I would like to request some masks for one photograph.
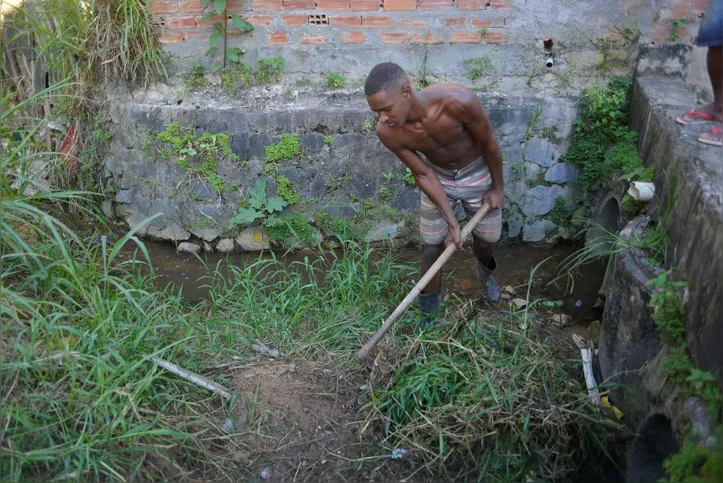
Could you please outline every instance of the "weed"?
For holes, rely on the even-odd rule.
[[[533,137],[537,129],[538,124],[542,118],[542,116],[544,109],[544,102],[540,102],[537,106],[533,114],[528,122],[527,127],[525,139],[528,141]]]
[[[385,185],[388,185],[393,179],[393,173],[390,169],[390,171],[386,173],[383,173],[383,175],[385,179]]]
[[[284,62],[283,57],[275,57],[271,58],[262,58],[258,60],[258,67],[257,82],[261,84],[268,83],[272,80],[278,80],[284,69]]]
[[[292,215],[279,218],[279,222],[272,226],[265,228],[270,239],[289,249],[299,246],[311,246],[316,245],[320,242],[306,216],[302,213],[297,211]]]
[[[206,82],[205,77],[205,69],[203,65],[197,63],[192,66],[191,74],[186,80],[186,84],[190,89],[194,89],[199,88],[204,86]]]
[[[300,199],[300,195],[297,190],[292,187],[291,181],[287,177],[283,176],[279,176],[274,179],[278,183],[277,194],[279,196],[290,206],[294,205],[298,203]]]
[[[296,80],[296,85],[300,87],[308,87],[312,85],[312,80],[305,76],[300,77],[302,78]]]
[[[669,35],[667,40],[675,42],[681,39],[681,35],[680,31],[685,25],[685,21],[682,19],[678,19],[671,22],[670,25]]]
[[[568,226],[571,224],[573,212],[568,208],[565,198],[558,196],[554,201],[553,207],[550,213],[551,218],[558,224],[562,226]]]
[[[209,38],[209,48],[205,55],[210,57],[217,53],[219,49],[218,44],[222,39],[221,50],[221,60],[214,63],[212,67],[213,72],[225,71],[227,64],[227,59],[235,63],[240,62],[240,56],[245,52],[240,48],[236,47],[232,48],[227,48],[227,39],[228,31],[226,19],[229,17],[227,11],[227,0],[213,0],[212,10],[204,15],[201,19],[201,23],[207,22],[216,16],[220,16],[222,20],[213,23],[212,27],[214,31]],[[239,15],[235,13],[231,15],[231,24],[242,33],[253,31],[253,25],[248,22]],[[209,0],[200,0],[201,7],[205,7],[209,4]]]
[[[403,176],[403,181],[408,185],[412,186],[416,186],[416,180],[410,168],[407,167]]]
[[[287,202],[280,197],[267,197],[267,178],[262,178],[257,181],[254,186],[249,191],[249,197],[247,201],[249,206],[246,208],[239,206],[239,211],[229,222],[229,228],[234,228],[238,226],[247,226],[259,219],[263,219],[266,226],[273,226],[278,222],[278,218],[274,213],[281,211],[287,206]]]
[[[328,135],[324,137],[324,142],[327,146],[332,147],[333,147],[333,143],[334,139],[333,136],[329,135]]]
[[[197,226],[202,227],[214,227],[215,225],[214,221],[207,219],[203,220],[202,220],[197,223]]]
[[[367,136],[374,132],[374,126],[371,121],[367,120],[368,121],[365,121],[362,128],[362,132]]]
[[[326,72],[326,83],[328,87],[333,88],[343,88],[346,84],[346,79],[340,74],[336,72]]]
[[[474,81],[488,74],[492,71],[493,67],[492,63],[489,57],[479,57],[467,59],[465,62],[467,76],[473,81]]]
[[[329,174],[327,176],[327,180],[331,183],[341,183],[345,182],[350,181],[354,178],[350,175],[347,175],[339,177],[334,177],[333,175]]]
[[[279,173],[279,168],[278,164],[273,163],[269,163],[264,166],[262,173],[265,176],[275,176]]]
[[[431,84],[427,77],[428,71],[427,73],[428,59],[428,49],[425,43],[425,50],[419,77],[418,82],[419,80],[419,90],[423,89],[427,87]]]
[[[235,78],[237,78],[241,86],[245,88],[248,88],[252,86],[254,82],[254,77],[252,68],[247,64],[243,62],[235,62],[232,68],[232,72]]]
[[[349,199],[353,202],[360,203],[365,210],[369,210],[373,209],[377,206],[376,205],[372,200],[366,199],[361,199],[357,197],[358,196],[352,194],[348,194]]]
[[[723,445],[719,440],[715,447],[711,448],[695,444],[690,441],[686,441],[680,451],[664,461],[664,467],[668,475],[668,479],[660,481],[681,482],[716,482],[723,481]]]
[[[524,159],[523,161],[522,159],[517,162],[510,165],[510,166],[515,173],[520,173],[524,171]]]
[[[392,193],[390,189],[386,187],[382,187],[379,191],[379,193],[381,197],[385,202],[392,198]]]
[[[301,146],[299,136],[292,134],[281,134],[279,144],[265,146],[265,159],[270,162],[279,161],[284,161],[289,160],[301,154]]]
[[[480,33],[483,40],[486,40],[489,34],[489,29],[485,28],[481,28],[483,29],[480,29]]]

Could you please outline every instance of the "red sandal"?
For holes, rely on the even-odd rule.
[[[703,137],[705,133],[698,137],[698,141],[702,143],[710,145],[719,147],[723,146],[723,129],[715,127],[711,127],[711,133],[713,136],[717,136],[717,139],[710,139]]]
[[[700,124],[707,123],[716,121],[711,115],[691,109],[687,114],[679,117],[674,120],[680,124],[685,125]],[[694,116],[701,119],[692,119]],[[684,119],[687,115],[689,119]]]

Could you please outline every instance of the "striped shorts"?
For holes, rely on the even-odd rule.
[[[430,164],[442,185],[451,205],[460,200],[466,214],[470,218],[478,211],[481,206],[483,196],[491,189],[492,182],[488,167],[481,156],[468,166],[459,170],[444,170]],[[430,199],[422,192],[421,196],[419,229],[423,243],[429,245],[438,245],[443,243],[448,230],[447,224],[439,211]],[[501,235],[502,217],[501,208],[489,212],[474,229],[472,233],[475,238],[487,243],[494,243],[499,241]]]

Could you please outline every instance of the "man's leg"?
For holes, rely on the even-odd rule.
[[[714,103],[710,105],[713,119],[720,121],[723,120],[723,46],[717,46],[709,47],[707,57],[708,72],[713,90],[714,98]],[[719,122],[714,125],[710,131],[704,132],[698,137],[699,141],[709,144],[719,146],[723,145],[723,123]]]
[[[424,247],[422,269],[423,276],[442,253],[444,249],[444,240],[448,230],[446,222],[436,207],[426,195],[422,192],[420,206],[420,234]],[[440,270],[422,291],[419,297],[419,306],[424,318],[423,326],[435,321],[439,313],[442,291],[441,285],[442,277],[442,270]]]

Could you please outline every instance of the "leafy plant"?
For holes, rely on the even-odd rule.
[[[265,159],[270,162],[289,160],[301,154],[301,145],[298,135],[290,134],[281,134],[279,143],[265,146]]]
[[[278,79],[284,68],[284,62],[283,57],[266,58],[262,58],[258,60],[258,66],[257,83],[268,83],[272,79]]]
[[[403,181],[407,184],[411,186],[415,186],[416,184],[416,180],[410,168],[407,167],[403,176]]]
[[[489,57],[485,56],[486,57],[478,57],[467,59],[465,62],[466,72],[468,77],[473,81],[474,81],[488,74],[493,68],[492,62]]]
[[[186,80],[186,85],[192,89],[201,87],[205,85],[204,65],[197,63],[192,66],[192,70],[190,75]]]
[[[229,49],[227,46],[227,36],[228,32],[227,21],[228,16],[227,11],[227,0],[213,0],[213,10],[202,17],[201,23],[204,23],[219,15],[222,19],[213,23],[213,32],[209,38],[209,48],[205,55],[210,57],[217,53],[219,49],[218,44],[223,39],[222,49],[221,47],[222,60],[213,64],[212,68],[213,72],[217,72],[223,69],[226,69],[227,59],[235,63],[240,62],[240,56],[244,53],[243,49],[235,47]],[[237,14],[232,14],[231,19],[232,25],[241,32],[248,32],[253,30],[253,25],[248,22]],[[209,0],[200,0],[200,6],[205,7],[209,4]]]
[[[249,191],[248,208],[240,207],[238,213],[229,222],[229,228],[234,228],[238,226],[247,226],[259,219],[263,219],[266,226],[274,226],[279,223],[279,219],[273,214],[281,211],[287,206],[287,202],[280,197],[267,197],[267,178],[260,178]]]
[[[379,191],[380,196],[381,196],[384,201],[388,201],[392,196],[392,193],[390,189],[386,187],[382,187]]]
[[[514,173],[520,173],[524,171],[524,159],[523,161],[522,159],[517,162],[510,165]]]
[[[481,28],[483,29],[480,29],[480,33],[483,40],[487,39],[487,37],[489,34],[489,29],[485,28]]]
[[[390,171],[386,173],[383,173],[383,175],[385,179],[385,184],[387,184],[387,185],[392,181],[393,177],[393,173],[390,169]]]
[[[340,88],[346,86],[346,79],[340,74],[336,72],[326,72],[326,82],[328,87],[333,88]]]
[[[291,182],[288,177],[282,176],[278,176],[274,179],[278,184],[277,193],[289,206],[293,205],[299,202],[300,199],[300,195],[297,190],[293,187]]]
[[[560,196],[559,196],[554,200],[554,204],[550,214],[554,221],[563,226],[567,226],[571,224],[573,212],[568,208],[566,199]]]
[[[328,135],[324,137],[324,142],[327,146],[332,147],[333,147],[333,136],[329,135]]]
[[[374,130],[374,126],[371,121],[367,120],[368,121],[365,121],[362,128],[362,132],[366,135],[367,135],[371,134]]]
[[[677,41],[681,39],[681,35],[680,33],[681,29],[685,26],[685,21],[682,19],[678,19],[670,22],[670,28],[668,38],[669,41]]]

